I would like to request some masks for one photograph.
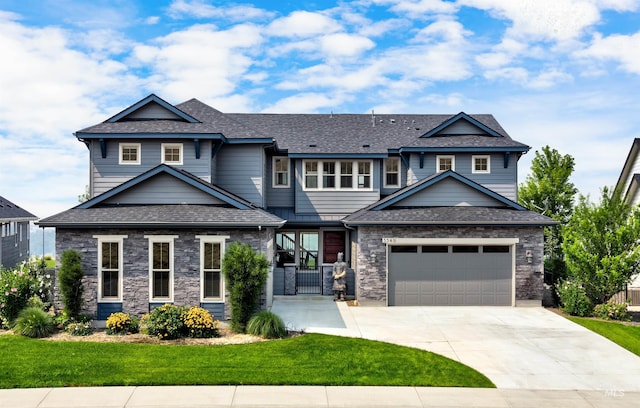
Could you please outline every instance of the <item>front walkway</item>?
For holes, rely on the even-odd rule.
[[[542,307],[351,307],[342,302],[334,303],[330,297],[279,297],[274,300],[272,311],[281,316],[290,329],[378,340],[428,350],[461,362],[483,373],[500,389],[569,390],[585,390],[617,393],[640,392],[640,358],[610,341]]]

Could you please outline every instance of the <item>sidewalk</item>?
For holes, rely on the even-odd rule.
[[[586,391],[558,391],[495,389],[394,387],[268,386],[168,386],[164,387],[112,387],[54,388],[0,390],[0,408],[156,408],[196,408],[305,407],[331,408],[336,407],[361,408],[396,407],[490,407],[494,408],[519,407],[549,407],[596,408],[639,407],[640,393],[620,390]]]

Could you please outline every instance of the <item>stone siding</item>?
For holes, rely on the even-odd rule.
[[[381,239],[384,237],[423,238],[519,238],[519,242],[516,246],[515,297],[516,302],[530,300],[541,301],[543,293],[543,253],[544,245],[542,228],[536,227],[496,227],[492,228],[482,227],[393,227],[358,227],[358,240],[356,244],[357,260],[356,283],[356,296],[361,303],[386,304],[387,300],[386,246]],[[526,257],[526,251],[531,251],[533,256],[530,264]],[[372,253],[376,258],[375,264],[370,261]]]
[[[196,235],[214,235],[231,236],[226,242],[227,247],[233,240],[250,244],[256,251],[267,254],[267,259],[272,259],[273,254],[267,253],[273,247],[270,243],[274,236],[273,229],[253,230],[205,230],[195,229],[161,230],[95,229],[60,229],[56,230],[56,254],[60,265],[60,256],[64,250],[75,249],[82,254],[84,297],[83,312],[95,318],[97,314],[98,283],[97,264],[97,240],[93,235],[127,235],[123,245],[123,290],[122,303],[124,312],[131,313],[139,316],[149,311],[149,240],[144,236],[161,235],[178,236],[174,241],[174,304],[194,306],[200,304],[200,243]],[[225,296],[225,316],[214,316],[218,319],[229,319],[228,296]],[[55,296],[59,304],[59,294]]]

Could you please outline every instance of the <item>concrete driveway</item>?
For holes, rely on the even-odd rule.
[[[279,297],[273,302],[272,311],[282,317],[290,329],[378,340],[428,350],[461,362],[485,374],[498,388],[562,390],[596,390],[615,395],[640,391],[640,358],[606,339],[541,307],[516,308],[512,307],[350,307],[341,302],[335,303],[328,297]]]

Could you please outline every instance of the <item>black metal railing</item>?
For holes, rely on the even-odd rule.
[[[308,268],[296,267],[296,294],[322,294],[322,289],[321,268]]]

